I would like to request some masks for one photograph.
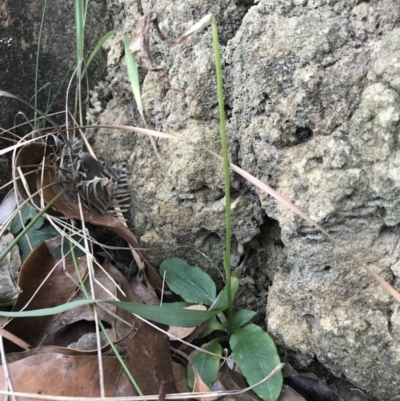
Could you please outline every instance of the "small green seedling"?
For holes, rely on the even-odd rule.
[[[204,353],[200,351],[195,351],[190,355],[204,383],[209,387],[216,381],[219,368],[219,359],[217,355],[222,356],[222,347],[220,342],[228,340],[231,349],[232,357],[250,385],[257,383],[268,375],[275,368],[279,365],[280,361],[276,347],[270,336],[257,325],[249,323],[255,314],[255,312],[243,309],[236,312],[233,316],[231,324],[225,313],[229,305],[226,287],[217,295],[216,286],[211,277],[198,267],[192,266],[183,260],[175,257],[164,261],[160,267],[160,272],[171,290],[182,297],[183,301],[192,304],[200,304],[208,306],[210,311],[215,310],[223,310],[215,316],[208,320],[199,336],[203,338],[214,332],[219,332],[218,337],[203,345],[202,348],[214,354]],[[275,401],[279,396],[282,386],[282,375],[279,371],[271,380],[253,389],[257,395],[266,401]],[[236,295],[239,285],[239,278],[233,273],[231,281],[231,288],[232,298]],[[194,384],[194,375],[193,370],[189,365],[188,372],[188,383],[192,388]]]

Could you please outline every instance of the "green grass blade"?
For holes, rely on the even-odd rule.
[[[80,306],[93,304],[99,302],[105,302],[127,311],[138,315],[144,318],[163,324],[184,327],[194,327],[216,315],[221,310],[209,311],[203,311],[175,308],[164,308],[160,306],[109,300],[96,300],[86,299],[84,300],[73,301],[59,306],[28,311],[14,311],[12,312],[0,311],[0,316],[11,317],[16,318],[46,316],[61,313]]]
[[[140,90],[138,70],[136,60],[133,54],[129,51],[130,42],[130,38],[124,34],[124,41],[125,55],[128,73],[133,93],[136,103],[139,112],[144,122],[143,105]]]
[[[82,78],[84,77],[91,63],[104,44],[109,38],[117,33],[116,29],[111,31],[107,32],[99,41],[90,55],[84,69],[82,73]]]
[[[256,384],[271,373],[280,363],[279,356],[275,344],[268,334],[255,324],[251,324],[235,331],[230,338],[230,343],[233,359],[250,385]],[[268,381],[254,388],[253,391],[265,401],[276,401],[280,395],[283,382],[282,373],[279,372]]]
[[[45,0],[43,7],[42,17],[39,32],[37,51],[36,57],[35,74],[35,86],[34,101],[34,105],[37,110],[38,107],[38,95],[39,91],[38,89],[39,69],[40,51],[42,35],[44,23],[46,12],[48,0]],[[36,130],[37,126],[37,112],[35,112],[34,115],[34,127]]]
[[[35,88],[35,93],[31,98],[29,101],[30,104],[33,101],[31,100],[35,100],[35,106],[37,103],[37,94],[38,94],[43,90],[50,85],[50,82],[47,82],[38,89],[36,90]]]
[[[77,76],[78,82],[76,98],[76,106],[79,112],[79,116],[80,124],[83,125],[83,112],[82,107],[81,88],[82,70],[82,66],[84,63],[84,38],[85,20],[86,18],[85,13],[85,9],[84,5],[83,0],[75,0],[75,19],[76,41],[76,59],[78,68],[77,69]]]
[[[144,318],[163,324],[181,327],[193,327],[211,318],[222,310],[202,311],[178,308],[165,308],[160,306],[139,304],[119,301],[106,301],[109,303],[127,311],[134,313]]]
[[[0,311],[0,316],[15,318],[35,317],[55,315],[56,314],[62,313],[67,311],[81,306],[88,305],[95,303],[96,301],[86,299],[82,300],[73,301],[54,307],[38,309],[39,310],[19,311],[14,311],[8,312],[4,311]]]

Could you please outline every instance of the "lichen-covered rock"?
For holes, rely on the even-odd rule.
[[[372,397],[383,400],[397,393],[400,374],[400,308],[357,263],[358,258],[400,290],[400,248],[398,244],[400,217],[400,147],[398,139],[400,124],[400,3],[396,0],[349,1],[345,0],[260,0],[254,5],[239,1],[189,1],[144,0],[140,3],[132,0],[109,0],[116,29],[131,33],[143,12],[158,11],[161,29],[169,36],[176,38],[206,13],[216,13],[221,33],[230,151],[232,160],[249,172],[268,183],[327,228],[336,240],[336,247],[312,227],[266,195],[232,174],[232,205],[235,251],[232,260],[237,262],[243,250],[250,253],[238,304],[261,311],[267,306],[266,322],[270,332],[280,346],[286,348],[300,367],[319,362],[331,373],[363,389]],[[116,162],[127,161],[131,172],[132,202],[131,225],[154,263],[171,256],[180,256],[209,270],[217,277],[214,265],[220,263],[224,244],[224,219],[222,164],[202,150],[201,145],[220,153],[218,116],[210,29],[204,30],[182,46],[170,48],[153,35],[151,41],[155,63],[166,68],[173,84],[194,96],[190,97],[166,89],[157,72],[141,71],[143,98],[147,121],[151,128],[173,133],[189,141],[157,140],[161,163],[146,137],[100,129],[92,139],[96,150],[107,149],[108,157]],[[93,92],[94,114],[99,123],[142,124],[133,104],[120,38],[113,38],[108,45],[108,77]]]

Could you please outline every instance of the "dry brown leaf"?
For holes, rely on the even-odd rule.
[[[13,390],[17,392],[23,392],[53,395],[53,396],[100,397],[99,374],[98,360],[97,356],[74,356],[55,353],[53,354],[42,354],[28,357],[8,364],[9,375],[13,386]],[[114,396],[117,381],[120,368],[120,363],[116,357],[105,357],[103,359],[104,382],[105,396],[110,397]],[[4,377],[4,369],[0,369],[0,388],[5,389],[6,385]],[[6,401],[8,396],[0,395],[0,401]],[[24,401],[30,398],[18,397],[18,401]],[[131,396],[135,394],[126,392],[123,396]]]
[[[218,372],[218,379],[226,391],[227,390],[240,390],[249,386],[243,376],[239,373],[230,369],[225,362]],[[237,399],[240,399],[240,401],[262,401],[253,391],[249,391],[244,393],[240,394],[240,396],[236,396]],[[229,396],[229,398],[236,398],[233,396]]]
[[[136,332],[131,335],[127,345],[127,354],[125,360],[126,365],[133,376],[144,394],[158,394],[161,383],[165,382],[165,389],[167,393],[175,393],[174,379],[172,369],[172,364],[169,347],[169,341],[168,337],[159,331],[144,322]],[[124,375],[119,378],[115,396],[121,396],[125,393],[127,388],[132,388],[132,385]]]
[[[170,326],[168,333],[180,339],[183,339],[189,336],[196,328],[197,327],[186,327]],[[202,305],[192,305],[183,309],[199,310],[203,311],[207,310],[206,306]]]
[[[145,273],[152,286],[161,289],[164,283],[161,278],[141,251],[139,245],[135,236],[126,226],[122,221],[112,217],[106,216],[101,216],[89,210],[82,204],[82,214],[85,222],[105,228],[114,232],[127,241],[129,245],[133,248],[143,261],[145,265]],[[45,202],[49,202],[62,191],[61,184],[57,178],[55,171],[55,167],[51,164],[50,156],[46,156],[46,161],[43,174],[37,174],[36,180],[37,190],[42,189],[43,198]],[[60,213],[66,217],[72,219],[81,220],[81,214],[79,210],[78,202],[76,194],[71,191],[62,195],[53,205],[53,209]]]
[[[171,45],[178,45],[183,43],[190,38],[189,37],[205,28],[211,21],[212,15],[208,14],[177,39],[171,39],[166,37],[161,30],[158,23],[158,13],[151,11],[141,17],[134,32],[129,49],[133,55],[141,59],[144,67],[149,71],[158,72],[165,83],[166,89],[173,90],[186,94],[182,89],[172,87],[167,73],[165,69],[155,64],[153,60],[150,48],[150,35],[151,25],[153,25],[160,39],[165,42]]]
[[[198,392],[211,392],[210,388],[206,385],[199,374],[197,369],[194,369],[194,380],[193,393]],[[201,397],[192,397],[200,401],[213,401],[220,397],[218,396],[214,397],[210,397],[205,398]]]
[[[172,362],[173,375],[174,379],[175,386],[178,392],[181,393],[187,392],[191,392],[191,390],[187,382],[187,371],[185,367],[175,362]]]
[[[53,307],[66,303],[72,299],[77,289],[76,284],[69,278],[72,277],[77,282],[76,274],[72,259],[65,259],[65,271],[60,260],[52,257],[44,243],[34,249],[22,265],[18,281],[21,291],[13,308],[13,311],[30,310]],[[23,339],[34,347],[36,347],[43,343],[48,335],[47,331],[55,316],[42,316],[22,319],[13,319],[5,325],[6,329],[15,335]],[[78,264],[81,276],[85,278],[87,271],[86,258],[78,258]],[[18,349],[12,344],[6,342],[5,347],[7,352],[17,351]],[[33,299],[25,309],[25,307],[33,295]]]

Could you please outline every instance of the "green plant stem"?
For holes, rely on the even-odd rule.
[[[231,251],[231,226],[230,175],[230,168],[228,152],[225,117],[224,103],[223,84],[219,46],[218,31],[215,17],[213,14],[211,23],[212,27],[213,44],[215,61],[217,85],[219,111],[221,140],[222,144],[224,177],[225,197],[226,229],[226,245],[224,253],[224,266],[226,281],[228,304],[228,327],[230,332],[232,327],[233,311],[233,304],[231,286],[231,267],[230,263]]]
[[[85,12],[87,8],[87,2],[84,6],[83,0],[75,0],[75,18],[76,40],[77,67],[77,79],[78,85],[76,95],[76,100],[78,109],[79,117],[80,124],[83,125],[83,113],[82,109],[81,88],[82,70],[84,47],[84,34],[86,17]]]
[[[34,96],[35,106],[36,110],[38,107],[38,81],[39,67],[40,51],[42,35],[47,6],[48,0],[45,0],[43,7],[42,17],[40,27],[38,41],[37,52],[36,56],[35,77],[35,92]],[[34,127],[36,130],[37,126],[37,113],[35,110],[34,119]]]
[[[114,353],[132,384],[140,396],[144,395],[135,379],[133,377],[121,356],[114,344],[112,340],[109,336],[101,320],[98,318],[98,323],[100,327],[102,332],[107,340],[107,341]],[[70,245],[71,255],[80,286],[81,289],[85,296],[87,300],[91,299],[91,298],[85,287],[78,265],[77,260],[74,249],[75,247],[70,240]],[[89,305],[93,312],[94,311],[95,305]]]

